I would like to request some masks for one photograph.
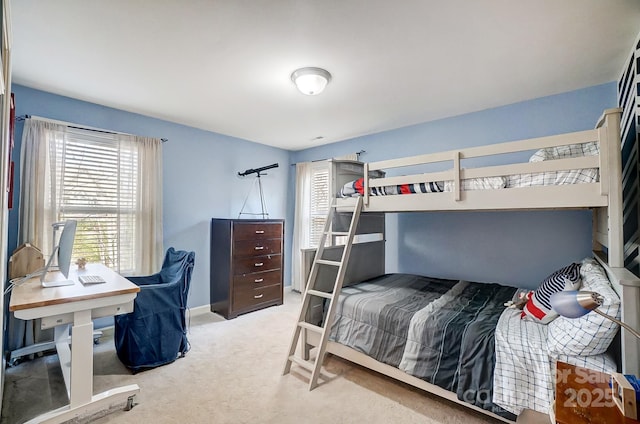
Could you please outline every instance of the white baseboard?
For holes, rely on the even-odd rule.
[[[209,304],[205,305],[189,308],[188,309],[190,316],[193,317],[201,315],[208,313],[212,313]]]

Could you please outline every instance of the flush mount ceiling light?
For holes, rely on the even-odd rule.
[[[324,69],[315,67],[306,67],[295,70],[291,75],[291,79],[296,85],[299,91],[306,95],[316,95],[321,93],[331,79],[331,74]]]

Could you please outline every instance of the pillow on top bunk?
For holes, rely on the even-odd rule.
[[[595,313],[591,312],[579,318],[572,319],[563,317],[559,317],[548,325],[548,348],[550,353],[587,356],[600,354],[605,352],[618,331],[619,325]],[[603,305],[597,309],[619,319],[621,311],[619,297],[611,285],[603,268],[592,258],[587,258],[582,261],[581,271],[583,282],[581,290],[597,292],[604,297]]]
[[[529,162],[537,162],[549,160],[588,156],[595,156],[599,155],[599,143],[595,141],[592,142],[552,147],[541,149],[536,152],[530,157]]]
[[[419,183],[395,185],[370,187],[370,195],[374,196],[389,195],[442,192],[443,190],[443,182],[426,182],[424,183]],[[356,180],[348,182],[342,187],[339,193],[339,197],[355,197],[363,195],[364,191],[364,182],[362,177]]]
[[[550,296],[558,292],[568,290],[577,290],[581,285],[580,264],[572,263],[572,264],[558,270],[547,277],[536,290],[530,293],[521,315],[522,318],[527,318],[542,324],[547,324],[559,315],[552,309],[550,302]]]

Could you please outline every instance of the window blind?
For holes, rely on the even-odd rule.
[[[78,221],[73,258],[84,257],[90,262],[100,262],[120,272],[126,272],[134,269],[134,252],[139,247],[135,245],[138,176],[137,167],[138,162],[137,150],[133,149],[130,142],[119,140],[116,134],[105,133],[69,128],[63,137],[51,145],[55,147],[55,161],[52,161],[52,172],[59,183],[57,198],[59,220],[73,219]]]
[[[314,164],[311,170],[310,189],[310,228],[309,247],[313,248],[317,247],[322,236],[331,200],[330,185],[330,162],[322,162]]]

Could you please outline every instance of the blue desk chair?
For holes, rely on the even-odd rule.
[[[142,370],[168,364],[185,355],[190,347],[187,337],[187,328],[185,314],[190,283],[195,257],[195,252],[177,251],[171,246],[166,253],[160,272],[149,276],[127,278],[141,288],[134,302],[134,312],[115,316],[115,331],[114,338],[117,354],[122,363],[135,373]]]

